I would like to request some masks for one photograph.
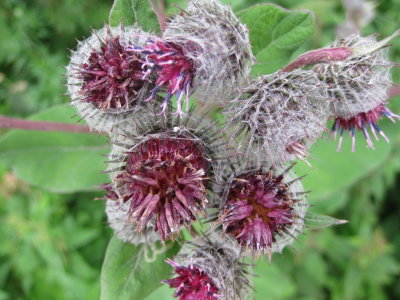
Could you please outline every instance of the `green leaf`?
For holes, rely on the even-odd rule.
[[[256,276],[254,279],[254,283],[255,293],[254,295],[256,300],[275,299],[273,300],[288,299],[293,299],[296,290],[296,286],[285,272],[280,269],[278,265],[273,263],[269,264],[267,259],[258,261],[254,269],[254,273]]]
[[[172,269],[164,260],[172,257],[179,251],[180,247],[177,243],[171,244],[167,243],[166,248],[163,248],[158,242],[152,245],[159,249],[152,251],[149,246],[144,244],[136,246],[121,241],[113,236],[108,246],[102,269],[101,278],[101,300],[119,300],[144,299],[154,291],[161,286],[160,282],[164,279],[168,279],[170,273],[172,275]],[[148,259],[150,255],[152,259]]]
[[[101,173],[105,168],[103,155],[109,153],[109,146],[106,138],[95,134],[39,131],[12,130],[0,138],[0,161],[12,168],[16,176],[30,184],[40,186],[52,192],[65,193],[80,191],[96,190],[95,186],[107,181],[107,176]],[[35,120],[52,121],[74,123],[71,117],[75,112],[72,107],[65,105],[59,105],[34,115],[30,119]]]
[[[166,300],[176,300],[176,299],[173,295],[175,291],[176,290],[172,289],[167,285],[162,285],[161,287],[157,289],[147,297],[146,296],[145,300],[161,300],[159,299]]]
[[[272,4],[260,4],[241,11],[238,14],[242,22],[246,24],[250,32],[250,38],[254,53],[259,63],[253,69],[253,75],[267,74],[272,73],[283,67],[289,62],[294,51],[304,42],[311,37],[314,31],[315,23],[315,19],[314,14],[310,11],[302,10],[290,11]]]
[[[148,0],[115,0],[111,9],[109,18],[109,22],[111,26],[117,26],[122,23],[125,25],[132,25],[136,23],[138,25],[144,30],[147,31],[159,32],[160,30],[157,18],[151,7]]]

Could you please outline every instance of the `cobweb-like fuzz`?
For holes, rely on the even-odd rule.
[[[400,120],[400,117],[389,110],[386,106],[388,101],[387,90],[392,84],[390,76],[390,70],[393,65],[389,60],[385,47],[387,43],[399,33],[395,33],[394,35],[380,42],[376,41],[376,36],[362,37],[356,35],[342,40],[338,40],[330,46],[331,48],[342,47],[347,47],[352,49],[353,55],[347,59],[342,61],[334,61],[316,64],[312,69],[317,73],[321,81],[325,82],[327,85],[330,104],[330,113],[335,119],[332,129],[335,139],[339,131],[340,135],[339,144],[337,150],[341,149],[343,134],[347,131],[352,137],[352,151],[355,151],[355,135],[356,131],[362,131],[369,147],[373,149],[374,145],[370,136],[369,129],[377,141],[379,140],[377,132],[388,142],[389,140],[379,127],[378,122],[382,117],[387,117],[394,122],[396,118]]]
[[[251,292],[251,287],[249,270],[248,266],[242,262],[240,250],[240,246],[233,240],[229,238],[224,238],[221,233],[214,232],[204,237],[198,237],[191,243],[186,244],[181,250],[176,259],[178,262],[171,260],[166,260],[174,269],[177,276],[171,279],[162,281],[172,288],[176,288],[175,297],[181,300],[193,299],[202,300],[230,300],[234,299],[241,300],[248,299]]]
[[[205,216],[207,207],[209,203],[207,195],[212,184],[210,180],[217,167],[216,155],[220,155],[222,151],[216,144],[221,145],[220,135],[216,133],[209,125],[202,124],[202,120],[195,120],[191,115],[184,119],[174,119],[169,109],[165,116],[153,115],[147,116],[139,135],[130,135],[129,131],[125,132],[125,136],[113,141],[114,145],[110,158],[110,167],[108,171],[111,175],[112,184],[117,195],[125,201],[130,201],[129,219],[133,221],[139,231],[143,230],[149,223],[153,223],[162,240],[173,239],[179,234],[182,225],[188,226],[200,216]]]
[[[237,239],[240,245],[250,250],[254,254],[266,254],[270,257],[273,252],[281,252],[284,247],[292,243],[295,238],[301,231],[304,223],[304,219],[308,206],[304,190],[299,178],[289,168],[283,171],[272,168],[268,169],[261,167],[246,171],[242,166],[232,174],[227,182],[223,191],[223,199],[218,220],[223,226],[223,231]]]
[[[244,91],[242,95],[234,99],[222,112],[226,117],[227,122],[226,129],[231,132],[239,152],[249,157],[255,155],[276,165],[298,158],[305,161],[309,154],[309,148],[321,135],[325,129],[328,116],[328,105],[324,93],[324,85],[317,78],[314,72],[310,71],[297,70],[289,73],[279,72],[255,79]]]
[[[71,60],[67,68],[68,92],[79,114],[88,124],[91,128],[100,131],[110,132],[113,127],[126,121],[131,113],[139,111],[142,107],[143,101],[147,98],[152,86],[150,82],[143,79],[142,59],[140,55],[129,53],[125,48],[127,44],[133,43],[143,45],[149,35],[134,27],[112,27],[106,26],[100,30],[94,31],[89,38],[79,43],[76,51],[72,51]]]
[[[163,36],[165,40],[181,47],[183,53],[192,62],[194,70],[193,91],[200,102],[217,101],[222,103],[238,91],[248,77],[251,65],[254,61],[247,29],[233,13],[231,7],[222,5],[218,0],[194,0],[189,2],[188,8],[175,17],[167,26]]]

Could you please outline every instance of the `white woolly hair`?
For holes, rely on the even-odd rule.
[[[320,79],[327,84],[327,90],[330,103],[330,111],[333,116],[348,119],[360,113],[367,112],[375,108],[381,104],[385,104],[388,98],[387,94],[387,90],[392,84],[390,70],[393,65],[389,60],[387,50],[382,46],[371,52],[366,51],[361,55],[354,55],[343,61],[334,61],[316,64],[312,69],[317,72]],[[349,47],[353,49],[363,49],[374,48],[374,45],[378,45],[375,34],[364,38],[358,35],[354,35],[348,38],[334,42],[329,48],[344,47]]]
[[[197,237],[191,242],[186,242],[175,259],[183,266],[194,265],[207,274],[217,287],[222,295],[219,299],[224,300],[238,300],[253,299],[251,287],[252,281],[252,274],[249,266],[242,261],[240,245],[232,238],[224,236],[222,232],[210,232],[203,237]]]
[[[115,177],[119,174],[124,171],[128,152],[133,152],[146,142],[152,139],[168,139],[191,140],[197,143],[203,147],[205,158],[211,163],[211,174],[217,174],[223,163],[222,159],[226,152],[226,137],[223,132],[217,130],[215,123],[204,115],[200,116],[196,114],[196,110],[190,110],[188,114],[182,118],[173,114],[170,107],[164,115],[159,115],[155,111],[144,114],[142,119],[129,129],[125,127],[121,129],[117,128],[119,134],[111,136],[112,149],[109,155],[108,167],[106,171],[114,185],[116,193],[120,196],[119,188],[116,186]],[[213,191],[215,188],[215,184],[210,182],[208,191]],[[209,201],[215,199],[210,197]]]
[[[107,25],[99,30],[94,30],[89,38],[79,42],[76,50],[71,52],[70,64],[66,67],[67,71],[67,79],[68,93],[71,99],[71,103],[77,110],[79,116],[84,119],[90,128],[97,131],[109,133],[113,131],[116,125],[122,128],[124,123],[133,123],[132,114],[141,109],[141,105],[135,105],[128,109],[112,109],[105,111],[96,107],[92,104],[84,101],[84,97],[81,92],[82,87],[84,82],[80,73],[80,65],[87,63],[93,51],[99,51],[106,40],[112,37],[119,36],[119,41],[122,46],[134,45],[143,46],[151,35],[134,26],[127,26],[111,27]],[[146,84],[134,99],[147,98],[150,88],[150,84]],[[124,125],[129,127],[130,125]]]
[[[230,6],[225,6],[216,0],[194,0],[189,2],[188,8],[173,19],[168,25],[162,38],[182,47],[185,55],[193,61],[195,66],[194,95],[199,101],[206,103],[212,101],[223,103],[238,92],[247,79],[254,60],[252,52],[247,29],[234,14]]]
[[[134,223],[129,220],[130,200],[124,203],[123,201],[117,200],[112,200],[108,199],[106,202],[106,212],[109,226],[113,229],[114,233],[118,238],[124,242],[130,243],[134,245],[145,244],[151,244],[159,240],[160,240],[160,236],[154,230],[154,224],[147,225],[145,229],[140,232],[139,233]]]
[[[231,132],[232,140],[237,146],[238,152],[248,157],[255,155],[277,166],[300,157],[286,150],[295,143],[301,143],[307,153],[309,147],[319,138],[325,129],[328,116],[328,104],[325,98],[325,91],[324,84],[319,81],[314,72],[303,70],[296,70],[292,72],[278,72],[255,79],[244,91],[242,95],[236,98],[222,111],[227,121],[226,129]]]
[[[275,240],[270,249],[266,249],[266,252],[269,256],[273,253],[281,253],[286,246],[292,245],[298,235],[303,232],[304,220],[309,207],[305,190],[301,182],[302,177],[298,177],[292,169],[294,165],[275,167],[271,166],[269,162],[255,159],[248,160],[245,158],[239,158],[231,163],[230,170],[224,170],[225,176],[230,173],[229,177],[225,178],[225,182],[221,184],[222,188],[219,192],[221,199],[219,211],[222,211],[226,203],[229,190],[235,178],[239,177],[243,174],[262,171],[266,174],[271,170],[274,176],[277,177],[283,174],[283,180],[282,182],[288,186],[287,192],[295,202],[292,204],[294,218],[294,222],[289,226],[285,227],[286,232],[281,232],[274,236]],[[246,256],[254,256],[254,250],[243,246],[242,254]]]

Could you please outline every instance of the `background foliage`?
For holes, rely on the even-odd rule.
[[[100,299],[100,270],[111,233],[106,224],[102,201],[92,201],[102,195],[94,188],[107,178],[99,173],[104,167],[101,155],[108,152],[107,140],[96,135],[11,131],[2,131],[0,138],[0,299]],[[342,153],[336,153],[334,143],[323,140],[313,147],[314,169],[298,163],[297,170],[300,174],[309,174],[304,180],[305,187],[312,191],[309,199],[314,211],[350,220],[349,224],[317,231],[310,230],[295,243],[295,249],[287,249],[282,256],[274,255],[271,265],[264,261],[258,262],[255,271],[259,277],[255,279],[257,300],[382,299],[399,299],[400,245],[400,204],[398,200],[400,189],[400,127],[385,122],[383,126],[392,144],[378,143],[376,152],[366,149],[362,137],[357,142],[357,153],[350,153],[349,143],[344,143]],[[100,0],[3,0],[0,4],[0,35],[3,39],[0,54],[0,113],[12,116],[71,122],[72,110],[65,105],[68,99],[60,95],[65,92],[63,73],[68,60],[68,48],[75,48],[75,38],[81,39],[89,34],[90,28],[100,28],[107,20],[112,1]],[[292,57],[309,49],[324,46],[334,39],[336,27],[343,22],[345,15],[339,0],[277,0],[272,2],[289,9],[308,9],[316,14],[316,27],[313,17],[304,11],[291,14],[289,20],[296,34],[285,38],[280,19],[288,16],[280,9],[270,18],[270,9],[258,24],[249,24],[257,58],[263,62],[254,69],[254,74],[271,72],[283,65]],[[378,4],[376,18],[362,33],[367,34],[377,32],[386,37],[397,28],[400,17],[400,0],[388,0]],[[244,22],[248,23],[253,20],[249,6],[265,1],[251,0],[231,0],[232,4]],[[172,291],[165,286],[148,296],[146,300],[169,299]],[[400,42],[396,39],[390,51],[393,60],[400,63]],[[392,101],[391,109],[400,113],[398,98]],[[271,35],[271,40],[259,40],[259,34]],[[394,73],[395,82],[400,82],[400,72],[398,68]],[[184,0],[169,1],[184,6]],[[112,247],[124,247],[114,241]]]

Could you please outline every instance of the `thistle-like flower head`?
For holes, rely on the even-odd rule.
[[[244,91],[242,95],[231,101],[229,106],[223,110],[227,121],[227,130],[231,132],[236,141],[239,151],[250,157],[256,155],[277,165],[297,158],[305,160],[308,155],[308,149],[321,135],[325,128],[328,115],[327,111],[328,107],[324,95],[324,86],[317,78],[314,72],[300,70],[287,73],[279,72],[269,75],[260,77],[253,81]]]
[[[303,218],[306,212],[308,206],[303,188],[300,182],[300,178],[296,178],[290,169],[280,172],[272,168],[268,170],[262,168],[233,174],[228,182],[224,191],[224,198],[219,217],[219,221],[223,226],[223,230],[228,234],[236,238],[240,245],[249,249],[254,253],[267,253],[270,257],[273,252],[281,252],[284,246],[291,243],[295,237],[300,231],[303,225]]]
[[[128,194],[132,202],[130,217],[135,220],[140,230],[157,214],[156,229],[164,240],[179,232],[181,224],[187,225],[196,219],[196,215],[205,209],[207,202],[205,191],[206,174],[210,168],[209,163],[200,144],[184,138],[184,136],[160,136],[149,139],[127,153],[127,161],[125,171],[117,176],[115,180],[117,187],[124,190],[124,194]]]
[[[173,267],[175,272],[178,276],[175,278],[169,280],[165,280],[164,283],[168,283],[171,288],[177,288],[174,296],[180,300],[216,300],[220,298],[219,291],[212,279],[208,275],[207,273],[198,267],[193,264],[190,264],[186,267],[172,260],[167,260],[167,262]]]
[[[194,241],[184,245],[176,258],[180,263],[168,259],[167,261],[174,269],[178,276],[172,279],[162,281],[168,284],[172,288],[176,288],[175,297],[182,299],[228,300],[233,299],[246,299],[250,294],[251,284],[249,266],[242,261],[240,248],[236,241],[223,235],[221,232],[214,232],[202,237],[197,237]]]
[[[151,100],[163,88],[165,88],[167,94],[162,106],[162,113],[164,112],[169,102],[173,95],[177,95],[177,113],[182,114],[182,101],[184,96],[187,109],[189,106],[189,97],[193,83],[194,71],[193,64],[190,58],[186,57],[182,48],[172,42],[168,42],[156,37],[153,37],[149,39],[144,47],[135,46],[128,48],[128,51],[135,53],[139,53],[145,57],[142,66],[144,71],[143,78],[156,74],[156,79],[155,86],[150,93],[147,101]]]
[[[72,103],[77,109],[79,114],[85,119],[89,126],[97,130],[107,131],[124,118],[126,114],[139,109],[151,89],[151,83],[143,79],[142,60],[141,55],[129,53],[125,48],[127,44],[134,42],[138,44],[143,44],[147,35],[134,27],[111,27],[107,26],[100,30],[93,32],[92,36],[79,44],[77,50],[72,52],[71,61],[67,68],[68,90],[72,99]]]
[[[254,60],[248,35],[248,30],[233,13],[230,6],[226,6],[215,0],[191,0],[187,9],[178,14],[167,26],[162,39],[181,47],[183,54],[188,58],[192,65],[194,75],[193,80],[193,91],[200,102],[218,101],[222,103],[238,91],[246,80],[249,74],[251,66]]]
[[[392,84],[390,76],[390,70],[394,63],[389,61],[386,49],[386,44],[395,37],[400,34],[399,30],[391,36],[379,42],[376,40],[376,36],[362,37],[355,35],[345,39],[339,40],[332,44],[330,48],[342,47],[350,49],[353,54],[348,58],[344,60],[323,62],[315,65],[312,69],[317,73],[320,80],[327,84],[327,89],[330,105],[330,113],[335,119],[332,130],[336,138],[338,130],[340,133],[340,138],[338,148],[338,152],[341,148],[343,133],[347,130],[352,137],[352,151],[355,151],[355,134],[357,130],[362,131],[366,139],[368,147],[374,148],[373,142],[368,132],[369,128],[378,141],[377,131],[385,140],[390,141],[381,130],[378,125],[378,120],[385,116],[394,121],[400,117],[391,112],[386,106],[388,101],[387,90]]]
[[[109,36],[103,41],[100,50],[93,49],[89,57],[88,61],[80,66],[80,70],[83,81],[81,92],[84,101],[91,103],[96,107],[103,110],[116,109],[129,109],[132,101],[143,86],[142,73],[139,56],[129,54],[121,44],[119,35],[115,37]]]
[[[211,184],[208,182],[216,167],[215,155],[219,148],[214,146],[220,136],[215,135],[211,138],[212,132],[210,126],[201,124],[201,122],[187,119],[181,123],[180,119],[171,119],[170,110],[166,116],[151,115],[136,136],[127,131],[123,141],[114,140],[114,148],[110,156],[111,167],[111,177],[115,191],[124,202],[130,201],[129,217],[136,225],[139,231],[146,227],[149,223],[154,222],[156,231],[160,234],[162,241],[170,238],[174,239],[179,233],[182,225],[187,226],[199,216],[204,216],[208,203],[207,194]]]

